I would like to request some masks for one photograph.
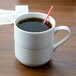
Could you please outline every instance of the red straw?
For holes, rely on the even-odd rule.
[[[47,19],[49,16],[54,6],[52,5],[49,11],[47,16],[44,21],[43,24],[46,24],[44,23],[48,20]]]

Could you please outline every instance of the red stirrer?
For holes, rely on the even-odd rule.
[[[47,16],[44,21],[43,24],[46,24],[44,23],[48,20],[47,19],[49,16],[54,6],[52,5],[49,11]]]

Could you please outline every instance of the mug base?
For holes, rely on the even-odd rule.
[[[34,68],[35,67],[40,67],[46,65],[50,60],[51,62],[51,59],[46,62],[47,63],[37,64],[30,64],[22,62],[16,57],[16,58],[19,62],[25,66]]]
[[[50,47],[43,49],[33,50],[29,49],[25,49],[16,44],[15,45],[15,55],[18,60],[23,64],[28,66],[35,67],[40,66],[45,64],[49,61],[50,61],[53,55],[53,50],[50,48],[52,47]]]

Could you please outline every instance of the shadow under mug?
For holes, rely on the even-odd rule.
[[[71,34],[70,30],[67,26],[63,26],[55,27],[55,20],[50,16],[49,15],[49,20],[52,25],[52,28],[49,29],[45,31],[39,32],[30,32],[22,30],[19,28],[18,29],[17,23],[21,20],[33,17],[37,17],[40,18],[45,19],[47,15],[43,13],[37,12],[30,12],[30,13],[22,15],[15,20],[14,25],[14,35],[15,51],[15,55],[18,60],[23,64],[28,66],[32,66],[33,67],[42,65],[46,63],[50,60],[51,60],[51,59],[53,55],[54,50],[63,43],[67,40],[68,40]],[[63,39],[56,44],[54,44],[54,36],[57,31],[60,31],[58,30],[63,30],[67,31],[68,35]]]

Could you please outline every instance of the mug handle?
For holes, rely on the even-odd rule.
[[[59,43],[54,44],[54,50],[59,46],[69,39],[69,38],[71,34],[69,27],[65,26],[58,26],[60,27],[55,27],[54,31],[55,35],[58,31],[63,30],[67,31],[68,33],[68,34],[65,38],[58,42]]]

